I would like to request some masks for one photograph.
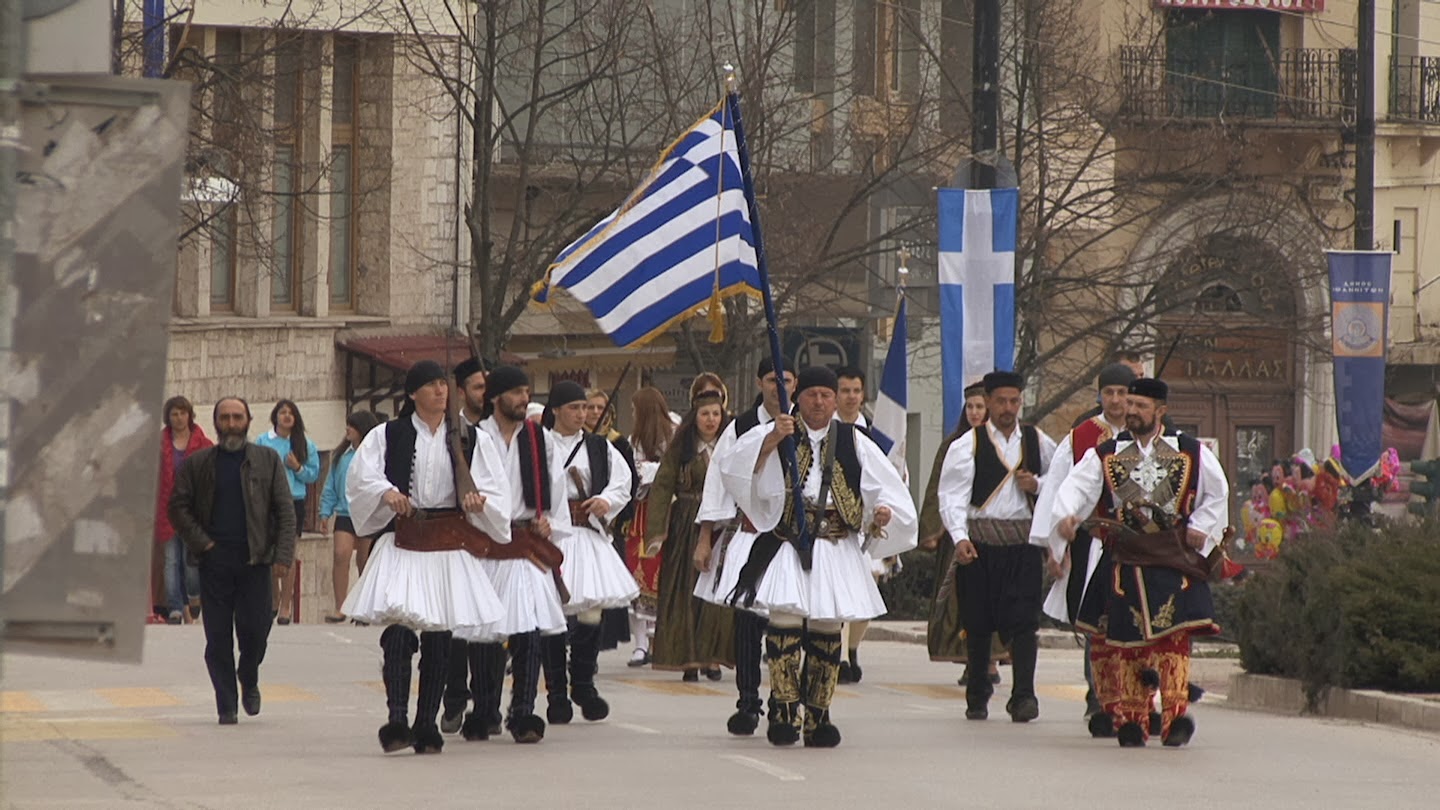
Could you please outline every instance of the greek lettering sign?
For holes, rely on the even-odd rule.
[[[1392,253],[1387,252],[1330,251],[1328,255],[1332,309],[1332,348],[1338,433],[1344,470],[1352,477],[1363,480],[1374,470],[1381,456],[1387,335],[1387,310],[1389,301]]]

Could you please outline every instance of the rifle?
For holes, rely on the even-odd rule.
[[[608,397],[605,409],[597,420],[595,434],[603,436],[607,425],[607,419],[613,420],[615,416],[616,399],[633,366],[633,356],[627,363]]]

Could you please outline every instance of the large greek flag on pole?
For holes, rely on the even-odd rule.
[[[621,347],[642,345],[683,319],[708,308],[713,340],[723,339],[723,298],[739,294],[761,295],[753,225],[745,192],[733,119],[723,101],[666,149],[643,182],[620,207],[563,250],[531,293],[535,302],[546,303],[554,289],[564,289],[587,306],[603,330]]]
[[[1015,351],[1015,288],[1014,283],[1018,202],[1018,188],[987,190],[939,189],[938,194],[939,277],[945,431],[954,430],[963,415],[963,388],[993,370],[1013,370]]]
[[[908,402],[908,334],[906,320],[906,302],[902,291],[892,334],[883,369],[870,432],[874,441],[900,471],[905,471],[905,455]]]

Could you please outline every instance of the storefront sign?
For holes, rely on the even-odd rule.
[[[1274,10],[1294,12],[1322,12],[1325,8],[1325,0],[1153,0],[1154,6],[1158,8],[1244,10]]]

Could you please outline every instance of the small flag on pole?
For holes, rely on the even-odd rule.
[[[894,326],[884,364],[870,432],[875,442],[902,474],[906,468],[905,452],[907,433],[908,393],[908,333],[906,319],[906,302],[902,280]],[[907,272],[902,265],[901,274]]]
[[[640,186],[620,207],[563,250],[531,292],[534,301],[544,304],[555,289],[564,289],[587,306],[603,331],[620,347],[643,345],[685,318],[708,309],[713,341],[724,340],[724,299],[738,294],[761,297],[755,234],[745,190],[734,123],[729,105],[722,102],[668,147]]]
[[[986,190],[939,189],[938,196],[940,306],[945,430],[953,430],[959,424],[964,405],[963,390],[967,383],[976,381],[992,370],[1013,370],[1015,351],[1015,262],[1018,215],[1018,192],[1017,188]]]

